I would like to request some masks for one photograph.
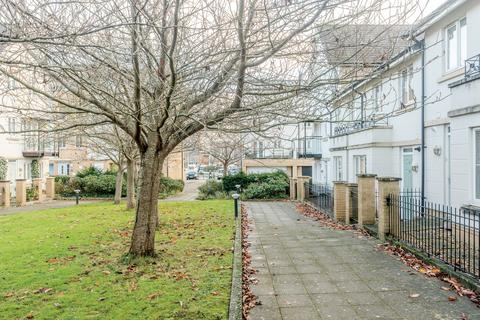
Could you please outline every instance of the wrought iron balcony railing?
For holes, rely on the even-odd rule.
[[[480,75],[480,54],[477,55],[466,60],[465,61],[465,78],[468,79]]]

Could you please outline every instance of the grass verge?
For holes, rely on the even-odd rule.
[[[232,201],[170,202],[160,204],[161,228],[157,233],[156,245],[159,256],[155,258],[129,260],[124,255],[128,248],[134,217],[133,211],[125,211],[122,207],[104,203],[18,214],[0,218],[0,318],[11,319],[27,318],[32,319],[224,319],[227,315],[230,287],[232,255],[231,251],[234,228]]]

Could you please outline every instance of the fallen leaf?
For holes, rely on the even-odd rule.
[[[219,295],[219,292],[215,291],[214,292],[213,290],[212,295],[217,296]]]
[[[448,287],[442,287],[442,290],[446,291],[450,291],[452,289]]]
[[[45,293],[45,294],[50,292],[54,289],[50,288],[40,288],[36,290],[32,293],[36,294]]]
[[[417,293],[413,293],[415,294],[410,294],[410,297],[413,298],[417,298],[421,295]]]
[[[34,317],[35,316],[31,313],[29,313],[28,315],[27,313],[26,319],[33,319]]]
[[[154,299],[160,295],[159,293],[153,293],[149,295],[146,297],[150,300],[153,300]]]
[[[453,296],[449,296],[448,299],[449,301],[453,301],[452,302],[457,300],[457,297]]]

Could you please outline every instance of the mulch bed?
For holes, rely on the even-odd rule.
[[[254,276],[258,271],[251,267],[251,256],[249,252],[250,243],[248,241],[249,227],[250,221],[248,217],[246,208],[242,203],[241,207],[242,225],[242,256],[243,264],[242,285],[243,307],[243,319],[247,320],[250,311],[255,305],[259,304],[258,297],[253,294],[250,288],[250,284],[255,284],[259,281],[254,278]]]

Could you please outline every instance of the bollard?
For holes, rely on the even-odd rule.
[[[76,198],[76,205],[80,204],[79,203],[79,194],[81,190],[77,189],[75,190],[74,190]]]
[[[234,200],[234,216],[236,220],[238,217],[238,203],[239,195],[238,193],[234,193],[232,196]]]

